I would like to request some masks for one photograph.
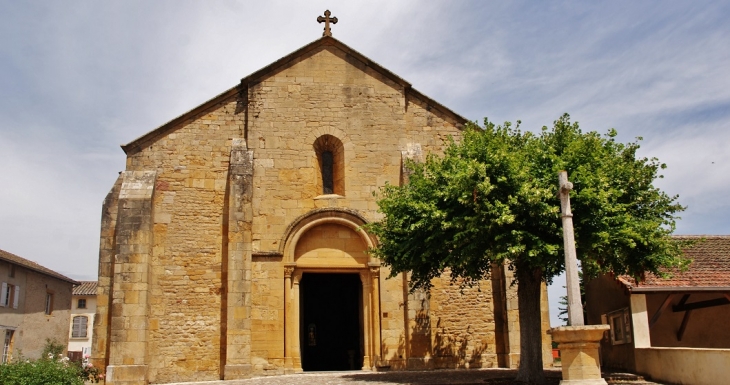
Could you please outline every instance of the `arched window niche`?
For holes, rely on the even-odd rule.
[[[334,136],[326,134],[316,139],[313,146],[317,159],[317,176],[316,189],[318,195],[345,195],[345,184],[344,147],[341,140]]]

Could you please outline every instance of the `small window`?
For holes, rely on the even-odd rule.
[[[631,329],[630,314],[628,308],[625,308],[620,310],[609,313],[606,316],[606,320],[610,327],[610,336],[612,345],[624,344],[632,342],[631,333]]]
[[[318,194],[327,195],[333,194],[345,196],[345,170],[344,147],[341,140],[331,135],[326,134],[319,137],[313,145],[316,157],[317,173],[316,179]]]
[[[9,276],[11,278],[15,277],[15,265],[11,264],[10,263]]]
[[[334,184],[333,159],[333,155],[331,151],[323,151],[322,154],[322,172],[323,194],[334,194]]]
[[[88,318],[84,316],[76,316],[73,318],[72,329],[72,333],[71,338],[87,338],[87,330]]]
[[[85,309],[86,307],[86,299],[78,299],[77,306],[77,308],[81,309]]]
[[[45,314],[47,315],[51,315],[53,310],[53,294],[47,292],[45,302]]]
[[[11,350],[12,342],[14,331],[6,328],[4,335],[4,340],[2,354],[2,363],[6,363],[10,361],[11,355]]]

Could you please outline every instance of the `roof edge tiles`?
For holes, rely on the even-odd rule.
[[[63,275],[59,273],[47,268],[37,263],[0,249],[0,259],[5,261],[25,268],[45,275],[71,283],[74,285],[79,285],[79,282]]]
[[[96,296],[97,292],[98,281],[79,281],[80,285],[73,287],[73,296]]]
[[[679,241],[695,241],[683,249],[684,256],[693,260],[686,271],[668,271],[672,276],[663,279],[653,274],[648,274],[643,281],[638,282],[631,276],[616,276],[615,280],[627,290],[632,293],[671,292],[730,292],[730,235],[673,235],[672,239]]]

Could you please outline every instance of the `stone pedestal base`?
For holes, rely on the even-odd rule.
[[[240,365],[225,365],[224,370],[224,379],[227,380],[242,379],[251,378],[252,366],[247,364],[242,364]]]
[[[106,379],[105,384],[110,385],[148,385],[147,374],[147,365],[108,365],[106,371]]]
[[[589,326],[566,326],[554,328],[549,331],[561,352],[562,372],[562,378],[561,385],[607,385],[606,381],[601,378],[600,362],[599,357],[600,342],[605,331],[611,328],[607,325],[591,325]]]

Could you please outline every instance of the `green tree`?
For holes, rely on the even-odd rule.
[[[448,268],[453,279],[468,285],[488,277],[493,263],[504,263],[515,271],[520,317],[521,361],[517,380],[529,383],[545,383],[542,367],[540,316],[540,286],[565,269],[559,200],[557,196],[559,170],[567,170],[574,187],[571,197],[577,250],[584,274],[589,278],[604,271],[641,277],[645,272],[660,274],[663,266],[683,266],[680,248],[668,238],[675,226],[676,214],[684,209],[677,201],[652,185],[660,169],[666,167],[655,158],[637,158],[638,142],[623,144],[615,141],[616,131],[612,129],[605,136],[594,132],[583,132],[566,114],[554,122],[553,129],[543,128],[541,133],[524,132],[508,123],[496,125],[486,120],[483,128],[473,123],[467,126],[459,143],[451,142],[443,156],[428,155],[424,163],[407,163],[410,169],[409,182],[402,186],[386,185],[378,193],[378,204],[384,218],[368,227],[379,238],[379,244],[372,252],[391,268],[391,276],[410,271],[412,288],[430,288],[432,280]]]

